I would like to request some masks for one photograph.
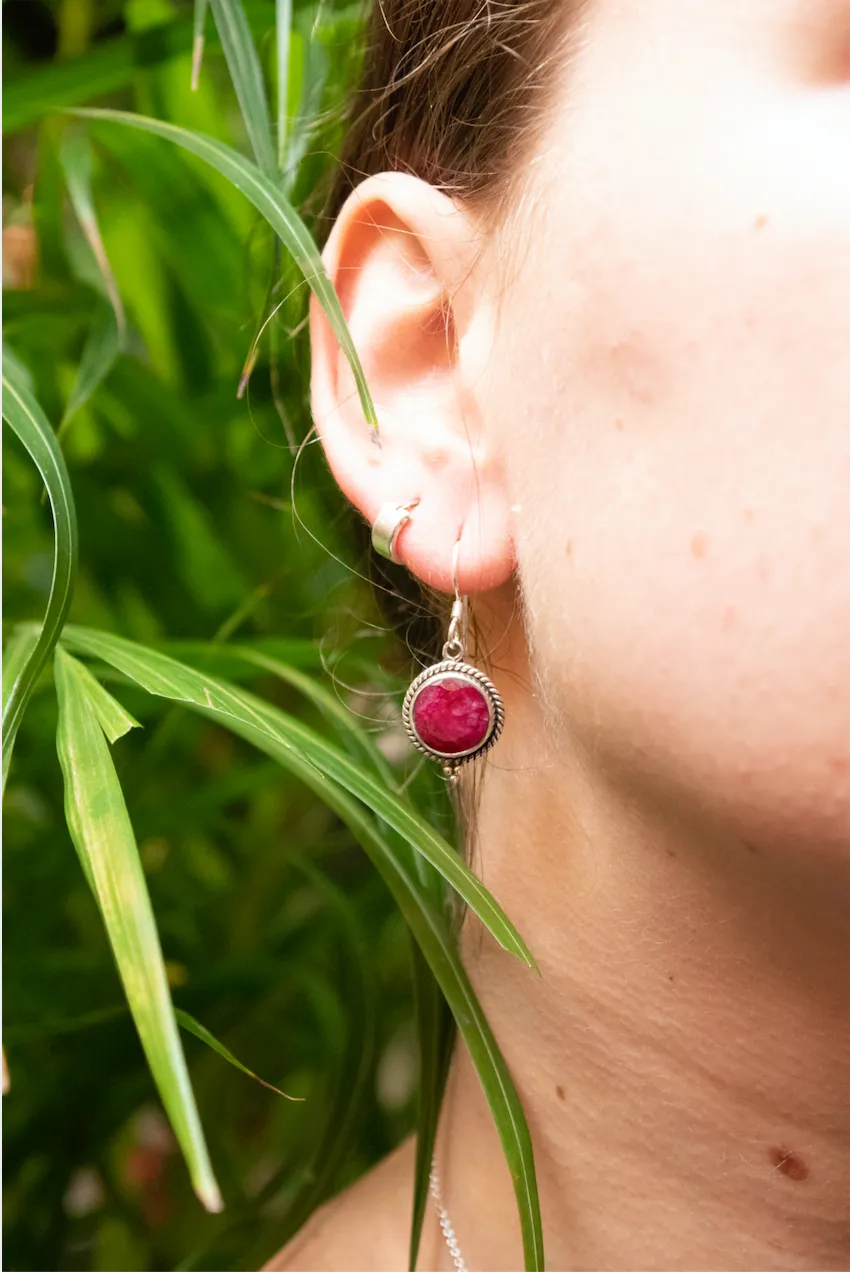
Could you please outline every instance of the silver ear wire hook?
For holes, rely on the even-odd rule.
[[[460,599],[458,580],[458,573],[459,557],[461,540],[459,536],[454,545],[452,556],[452,582],[455,599],[456,602]]]
[[[443,659],[462,660],[464,653],[464,641],[466,622],[466,600],[460,596],[458,580],[459,557],[461,540],[460,535],[454,544],[452,558],[452,583],[454,595],[446,641],[443,647]]]

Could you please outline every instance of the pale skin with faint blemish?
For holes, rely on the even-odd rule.
[[[529,941],[543,973],[537,980],[468,921],[462,934],[466,964],[518,1087],[532,1129],[550,1269],[828,1270],[850,1268],[850,308],[850,5],[838,0],[594,0],[582,54],[528,166],[521,214],[482,246],[473,214],[404,172],[367,179],[344,208],[324,255],[387,420],[376,467],[346,364],[313,306],[313,410],[335,477],[368,519],[386,501],[422,496],[402,542],[405,565],[449,592],[453,537],[462,526],[461,580],[487,630],[502,636],[492,674],[506,702],[506,727],[483,780],[474,865]],[[469,1060],[457,1051],[437,1142],[444,1201],[472,1272],[522,1266],[510,1180]],[[409,1146],[312,1223],[289,1267],[404,1267],[411,1158]],[[458,342],[454,355],[421,315],[449,299]],[[420,1266],[449,1266],[431,1215]],[[437,446],[447,457],[438,471],[425,458]]]

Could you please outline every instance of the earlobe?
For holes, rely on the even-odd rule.
[[[476,286],[473,268],[480,241],[468,213],[442,192],[407,173],[387,173],[369,177],[352,192],[341,211],[322,256],[337,292],[377,408],[381,446],[376,446],[362,411],[349,366],[315,298],[311,304],[312,412],[332,470],[341,488],[372,524],[383,504],[418,504],[397,545],[401,561],[425,583],[443,591],[451,591],[451,559],[455,541],[462,539],[461,584],[468,594],[488,590],[507,580],[514,568],[509,503],[496,439],[487,428],[473,387],[481,369],[469,367],[463,350],[489,346],[480,336],[494,316]]]

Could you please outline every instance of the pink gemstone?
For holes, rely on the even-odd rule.
[[[445,755],[458,755],[470,751],[484,742],[490,730],[490,714],[487,695],[475,682],[461,675],[449,674],[442,678],[426,684],[417,695],[412,710],[412,723],[421,741],[430,748]]]

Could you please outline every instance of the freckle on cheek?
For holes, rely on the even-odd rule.
[[[567,540],[565,550],[567,558],[572,556],[572,540]]]
[[[769,222],[769,218],[767,214],[760,214],[755,220],[752,227],[757,231],[766,227]]]
[[[699,533],[694,535],[691,541],[691,553],[693,557],[698,559],[705,556],[708,544],[708,537],[703,533]]]
[[[724,610],[722,618],[722,630],[729,630],[735,625],[737,616],[735,607],[731,606],[727,606]]]

